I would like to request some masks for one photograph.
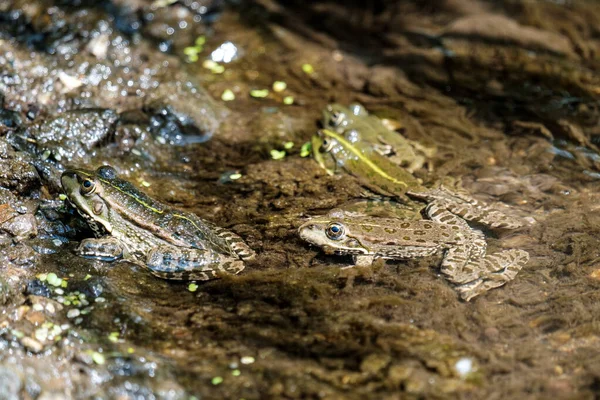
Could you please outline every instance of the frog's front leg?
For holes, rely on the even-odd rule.
[[[157,247],[149,252],[146,259],[146,265],[154,275],[164,279],[179,280],[208,280],[217,278],[223,274],[237,274],[245,268],[243,261],[234,257],[227,256],[211,250],[203,249],[183,248],[163,245]]]
[[[109,262],[123,258],[126,251],[123,244],[116,237],[105,237],[94,239],[90,238],[82,240],[75,252],[79,255],[86,258],[91,258]]]
[[[518,273],[529,260],[529,253],[525,251],[517,249],[513,249],[495,253],[475,262],[475,270],[479,270],[480,278],[457,287],[457,289],[463,299],[467,301],[478,295],[500,286],[514,279]]]
[[[501,228],[514,229],[523,226],[522,222],[488,206],[480,203],[476,200],[465,194],[451,191],[441,186],[440,188],[417,192],[409,192],[408,194],[426,201],[430,204],[435,204],[438,209],[444,209],[466,220],[480,223],[493,228]]]

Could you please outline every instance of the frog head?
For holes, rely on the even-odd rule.
[[[112,179],[116,177],[116,172],[111,166],[104,166],[95,171],[81,169],[68,169],[64,171],[61,177],[61,184],[68,200],[78,212],[87,222],[97,236],[112,232],[113,228],[110,218],[109,207],[105,198],[106,195],[105,186],[107,179]]]
[[[316,217],[311,219],[299,227],[299,234],[300,238],[310,243],[323,249],[326,254],[351,254],[356,255],[365,254],[369,254],[369,250],[361,244],[359,240],[354,236],[352,231],[353,225],[350,221],[346,221],[343,211],[339,210],[333,210],[324,217]]]

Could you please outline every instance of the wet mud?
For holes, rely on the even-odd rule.
[[[100,398],[235,399],[594,398],[600,389],[600,336],[599,189],[600,165],[598,120],[600,7],[594,2],[470,1],[309,1],[51,1],[29,2],[13,0],[0,3],[0,391],[8,399]],[[427,184],[440,179],[460,180],[469,194],[527,223],[516,231],[485,231],[490,250],[525,249],[532,258],[513,281],[465,303],[439,271],[441,255],[410,261],[377,261],[370,267],[347,268],[352,259],[329,255],[301,241],[296,230],[307,218],[364,198],[365,188],[350,174],[328,175],[302,148],[317,130],[326,104],[360,102],[373,114],[395,121],[403,136],[438,150],[415,175]],[[91,169],[106,164],[157,200],[200,216],[238,234],[257,254],[240,275],[204,282],[161,281],[136,264],[84,259],[73,254],[79,241],[94,234],[61,196],[60,174],[68,165]],[[232,62],[205,62],[224,57],[215,51],[230,41],[238,49]]]

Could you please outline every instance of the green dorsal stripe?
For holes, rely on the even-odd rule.
[[[342,136],[332,131],[325,129],[321,130],[321,132],[326,135],[336,140],[341,143],[344,147],[350,151],[370,168],[379,175],[388,180],[396,184],[402,185],[408,188],[408,185],[404,182],[400,181],[389,175],[358,150],[349,142]]]

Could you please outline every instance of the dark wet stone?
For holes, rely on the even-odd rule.
[[[99,277],[93,277],[87,280],[71,282],[70,287],[71,290],[76,290],[84,294],[89,298],[95,298],[101,296],[104,291],[103,280]]]
[[[34,279],[27,283],[26,294],[50,298],[51,292],[49,288],[42,282],[38,279]]]
[[[21,126],[22,122],[21,118],[18,112],[13,111],[5,109],[0,109],[0,132],[3,130],[10,130],[15,129]]]
[[[201,131],[192,118],[184,113],[178,112],[169,105],[165,105],[160,103],[152,103],[143,109],[150,115],[150,130],[152,134],[163,139],[166,142],[173,145],[183,145],[193,143],[201,143],[210,139],[213,132]]]
[[[40,186],[40,178],[37,171],[33,166],[33,158],[28,154],[21,152],[15,152],[10,144],[4,139],[0,139],[0,187],[16,190],[19,194],[25,194]]]
[[[115,111],[108,109],[83,109],[66,112],[32,125],[23,132],[9,136],[10,142],[19,149],[36,155],[34,165],[45,180],[50,183],[52,188],[58,191],[60,187],[59,181],[60,173],[64,169],[63,165],[70,165],[84,163],[95,154],[96,147],[108,142],[113,134],[118,120],[118,115]]]

